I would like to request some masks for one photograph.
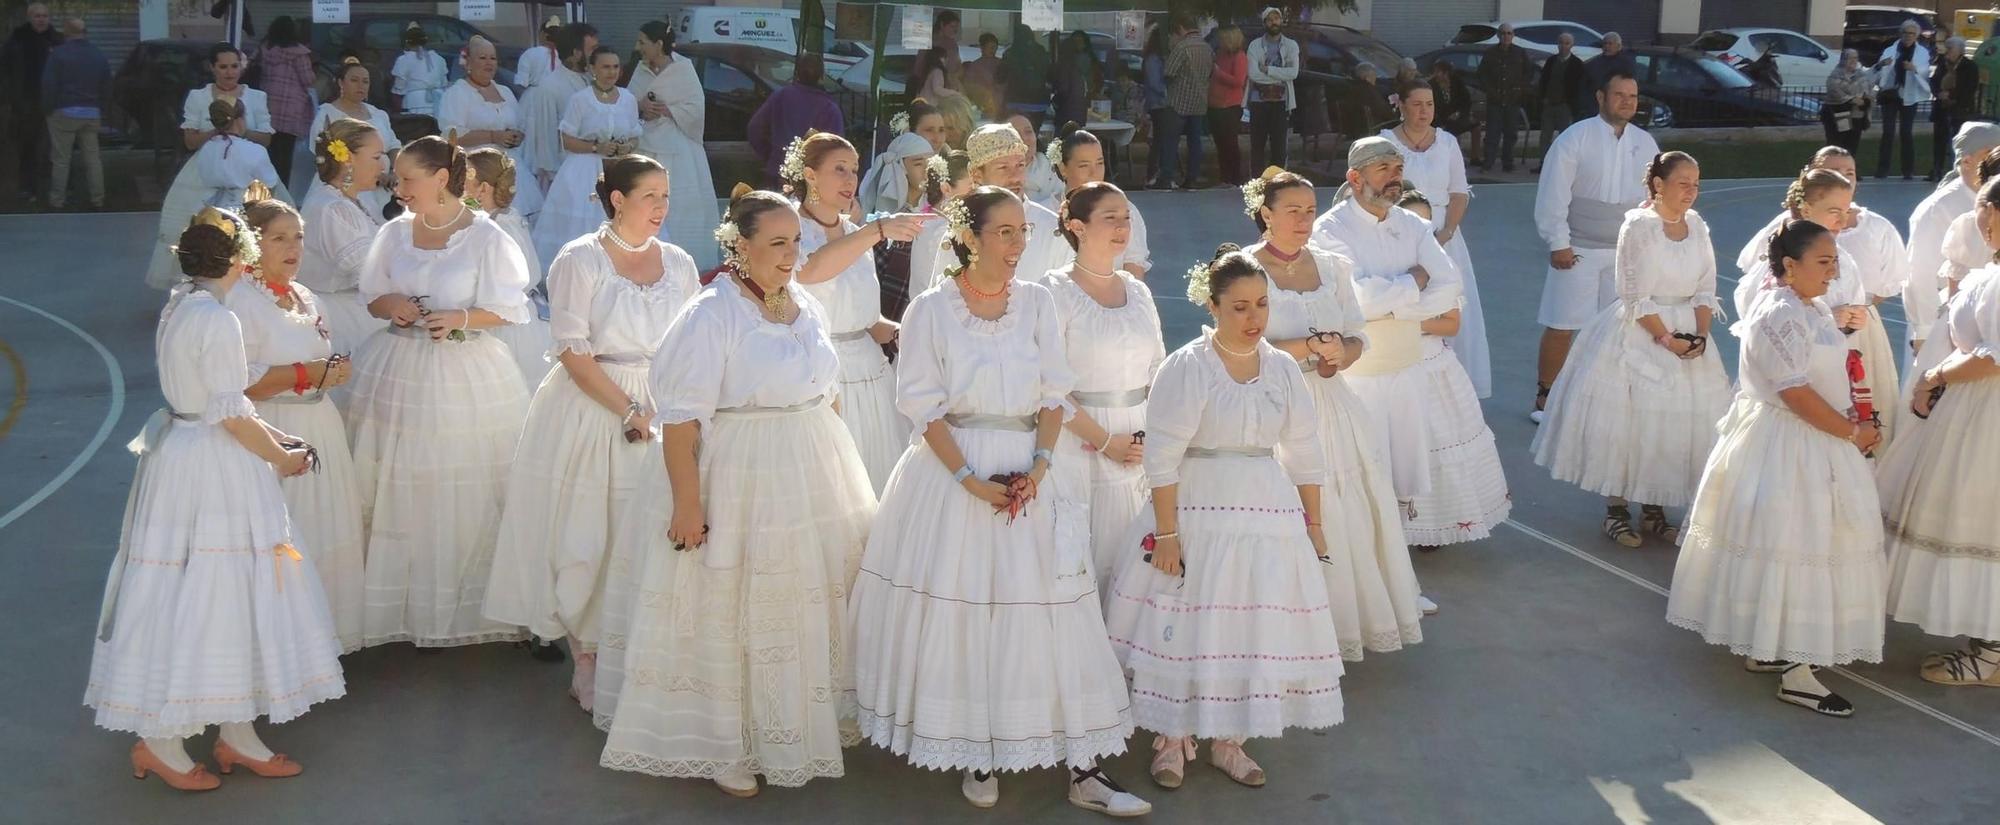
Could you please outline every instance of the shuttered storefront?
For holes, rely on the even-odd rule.
[[[1807,30],[1809,14],[1809,0],[1757,0],[1753,2],[1704,2],[1699,24],[1703,30],[1737,27],[1771,27],[1803,32]]]
[[[1372,34],[1406,56],[1416,56],[1444,46],[1463,24],[1487,22],[1495,19],[1497,6],[1496,0],[1377,0],[1373,7],[1370,25]],[[1393,73],[1395,67],[1381,67],[1385,73]]]
[[[1549,19],[1575,21],[1602,32],[1618,32],[1628,45],[1652,44],[1658,41],[1660,28],[1660,8],[1662,0],[1547,0],[1544,6],[1544,16]],[[1749,4],[1766,0],[1706,0],[1703,6]]]
[[[114,73],[118,70],[138,41],[139,27],[138,12],[134,9],[84,12],[81,16],[85,22],[89,40],[106,56]]]

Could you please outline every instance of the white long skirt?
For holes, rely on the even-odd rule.
[[[481,614],[510,466],[528,398],[507,347],[491,335],[476,335],[463,342],[434,342],[391,329],[377,333],[356,357],[348,420],[367,533],[365,645],[408,641],[422,647],[454,646],[526,638],[521,628],[487,621]]]
[[[641,574],[649,558],[669,545],[665,538],[671,518],[672,486],[665,468],[663,445],[657,440],[650,445],[635,484],[630,504],[622,509],[611,536],[604,567],[594,683],[593,724],[600,730],[609,731],[625,682],[627,648],[634,612],[640,609]],[[659,608],[658,598],[644,607]]]
[[[1878,487],[1883,508],[1890,561],[1888,611],[1895,620],[1914,623],[1932,635],[2000,639],[2000,516],[1996,515],[1992,491],[2000,486],[2000,380],[1989,379],[1950,386],[1927,420],[1906,418],[1901,437],[1877,462]],[[1933,338],[1930,345],[1949,348],[1948,342]]]
[[[119,554],[107,583],[106,606],[100,620],[83,704],[94,709],[97,726],[150,738],[192,736],[210,725],[267,718],[273,724],[295,719],[316,703],[344,696],[339,644],[314,567],[295,552],[277,476],[270,466],[236,442],[219,424],[159,420],[147,424],[150,443],[140,462],[128,498]]]
[[[668,169],[670,185],[669,200],[671,208],[658,236],[664,241],[678,245],[692,256],[701,272],[711,269],[720,262],[720,252],[711,235],[721,219],[706,148],[673,126],[648,128],[640,139],[639,152],[658,161]]]
[[[1094,450],[1086,450],[1084,441],[1066,428],[1062,431],[1056,449],[1057,458],[1051,470],[1057,481],[1056,489],[1087,518],[1095,583],[1101,598],[1109,599],[1113,577],[1121,570],[1126,556],[1143,553],[1127,530],[1148,504],[1151,495],[1142,464],[1119,465]],[[1134,406],[1119,408],[1084,406],[1078,407],[1112,435],[1144,430],[1147,405],[1143,402]]]
[[[538,257],[546,266],[556,258],[562,247],[571,241],[597,230],[606,219],[604,208],[595,198],[595,186],[605,159],[595,154],[567,152],[547,192],[530,234]]]
[[[860,728],[863,736],[923,769],[1015,772],[1064,764],[1079,765],[1124,752],[1133,724],[1126,686],[1107,633],[1086,557],[1091,549],[1081,529],[1058,530],[1054,501],[1036,500],[1013,521],[961,488],[927,445],[912,445],[889,481],[850,604]],[[968,465],[981,477],[1029,469],[1035,436],[1032,432],[956,429],[951,432]]]
[[[1883,438],[1882,446],[1877,449],[1878,456],[1892,441],[1906,406],[1895,401],[1901,389],[1898,371],[1898,355],[1887,333],[1878,308],[1872,305],[1867,308],[1868,322],[1847,339],[1849,346],[1862,354],[1865,377],[1862,383],[1870,389],[1874,407],[1880,419]]]
[[[1342,657],[1349,661],[1361,661],[1365,652],[1387,653],[1421,642],[1419,591],[1390,477],[1370,446],[1370,428],[1363,403],[1341,376],[1325,379],[1309,373],[1307,379],[1317,410],[1320,441],[1327,454],[1328,482],[1322,485],[1322,520],[1330,561],[1318,567],[1325,581]]]
[[[859,742],[848,724],[855,711],[845,620],[849,593],[876,504],[853,440],[833,411],[822,406],[801,412],[720,414],[703,434],[700,465],[709,541],[695,550],[676,552],[660,528],[646,548],[625,650],[622,684],[600,765],[657,776],[710,779],[738,767],[761,775],[773,786],[801,786],[811,779],[844,775],[841,747]],[[652,500],[649,508],[660,526],[671,518],[671,500]]]
[[[1422,420],[1429,433],[1429,492],[1414,497],[1415,517],[1405,524],[1406,539],[1418,546],[1437,546],[1481,540],[1510,515],[1511,499],[1493,435],[1483,419],[1483,413],[1464,370],[1437,337],[1424,336],[1425,357],[1418,367],[1426,377]]]
[[[1658,345],[1636,320],[1627,317],[1622,300],[1606,308],[1580,334],[1547,399],[1547,418],[1537,432],[1531,447],[1536,464],[1549,469],[1553,477],[1596,494],[1660,506],[1682,506],[1692,500],[1703,467],[1717,437],[1716,424],[1730,407],[1732,390],[1717,348],[1711,345],[1698,359],[1682,360]],[[1670,330],[1692,333],[1696,328],[1693,305],[1661,306],[1659,317]]]
[[[841,370],[840,385],[840,416],[853,437],[871,483],[871,490],[879,495],[910,439],[909,421],[895,407],[896,378],[894,366],[888,360],[880,345],[864,334],[858,338],[836,342]]]
[[[543,640],[572,636],[584,646],[572,653],[590,653],[600,640],[607,557],[616,525],[620,524],[647,463],[659,461],[659,441],[626,442],[620,416],[585,395],[565,369],[556,369],[533,395],[510,474],[497,543],[483,609],[486,617],[500,623],[523,626]],[[647,363],[621,364],[598,362],[603,371],[629,398],[647,399]]]
[[[343,655],[363,647],[366,592],[364,578],[365,538],[362,528],[360,494],[345,426],[332,402],[324,398],[312,403],[261,402],[256,405],[261,419],[282,432],[303,439],[318,450],[319,470],[279,480],[300,552],[312,560],[321,583]]]
[[[1280,736],[1286,728],[1326,728],[1343,721],[1342,657],[1319,560],[1307,536],[1297,490],[1273,457],[1193,458],[1178,491],[1184,575],[1168,576],[1136,553],[1125,557],[1106,611],[1106,624],[1116,653],[1131,678],[1133,713],[1137,726],[1165,735],[1228,739]],[[1134,546],[1156,524],[1149,511],[1126,531]]]
[[[1790,411],[1740,396],[1718,426],[1720,437],[1708,460],[1687,523],[1674,572],[1667,614],[1668,623],[1698,632],[1708,643],[1727,646],[1733,654],[1825,666],[1881,659],[1885,605],[1885,563],[1877,494],[1868,462],[1848,441],[1816,430]]]
[[[1464,298],[1461,309],[1459,333],[1448,339],[1448,346],[1464,368],[1475,390],[1477,399],[1488,399],[1492,393],[1490,353],[1482,305],[1468,247],[1462,231],[1455,235],[1445,248],[1463,280]]]
[[[548,321],[533,314],[525,324],[510,324],[493,329],[489,333],[505,343],[522,376],[524,385],[532,396],[557,365],[547,355],[553,347],[553,340]]]

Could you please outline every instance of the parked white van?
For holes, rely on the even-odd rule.
[[[727,43],[760,46],[788,55],[797,54],[801,40],[800,13],[797,9],[702,6],[684,9],[676,24],[677,43]],[[864,44],[835,40],[833,24],[829,19],[824,30],[824,55],[828,76],[836,76],[866,56],[868,51]]]

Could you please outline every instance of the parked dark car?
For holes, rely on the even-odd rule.
[[[143,41],[133,47],[112,80],[112,93],[116,108],[126,119],[119,125],[141,144],[153,148],[178,150],[182,105],[188,92],[213,81],[206,63],[211,40],[160,39]]]
[[[1440,59],[1446,62],[1465,83],[1472,99],[1471,110],[1474,118],[1484,121],[1485,94],[1477,70],[1489,45],[1457,45],[1430,51],[1416,58],[1421,73],[1428,79],[1431,66]],[[1643,93],[1634,121],[1644,128],[1662,128],[1672,123],[1671,110],[1662,101]],[[1539,94],[1531,94],[1524,105],[1529,129],[1539,129],[1542,105]],[[1529,88],[1538,90],[1540,73],[1551,53],[1527,48],[1535,72],[1529,79]]]
[[[1749,126],[1764,125],[1810,125],[1819,123],[1819,102],[1817,94],[1758,87],[1740,71],[1708,53],[1686,48],[1637,47],[1630,49],[1638,69],[1640,89],[1644,95],[1658,100],[1668,107],[1672,126],[1689,127]]]
[[[703,87],[705,98],[705,139],[709,141],[743,141],[747,139],[748,121],[776,89],[792,82],[795,71],[795,58],[761,46],[725,43],[695,43],[675,46],[676,53],[690,60]],[[840,106],[852,140],[867,133],[866,93],[844,89],[836,78],[824,77],[819,85],[834,96]]]
[[[413,22],[422,27],[428,36],[428,47],[443,57],[453,80],[465,76],[458,56],[464,44],[477,34],[495,43],[500,65],[496,79],[519,95],[523,90],[516,84],[513,71],[524,48],[502,44],[501,40],[458,18],[429,13],[353,14],[347,24],[313,24],[309,40],[316,66],[316,88],[321,101],[331,100],[335,93],[332,75],[350,52],[370,69],[370,103],[393,114],[399,110],[392,105],[392,67],[402,51],[402,34]]]
[[[1863,66],[1873,66],[1886,47],[1901,36],[1901,27],[1905,21],[1915,19],[1921,27],[1920,41],[1935,52],[1938,27],[1937,13],[1927,9],[1884,5],[1853,5],[1846,8],[1845,26],[1842,39],[1842,47],[1857,49]]]

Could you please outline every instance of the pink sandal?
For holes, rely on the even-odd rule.
[[[1153,781],[1162,788],[1178,789],[1185,779],[1185,764],[1196,757],[1197,746],[1193,737],[1178,737],[1156,736],[1154,743],[1155,755],[1152,761],[1150,771]]]
[[[1265,775],[1260,766],[1246,754],[1240,742],[1225,740],[1217,740],[1212,744],[1210,761],[1213,766],[1221,770],[1237,783],[1250,787],[1263,787],[1266,781]]]

